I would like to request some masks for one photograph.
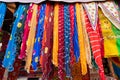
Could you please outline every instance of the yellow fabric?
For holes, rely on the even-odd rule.
[[[104,57],[106,58],[118,56],[118,51],[116,43],[116,38],[114,38],[115,36],[114,32],[112,30],[112,26],[110,22],[104,15],[100,9],[99,10],[99,15],[101,26],[102,33],[104,40],[104,53],[105,51]]]
[[[58,13],[59,5],[56,3],[54,7],[54,22],[53,35],[53,52],[52,57],[53,55],[52,59],[53,58],[52,60],[54,65],[57,66],[58,66]]]
[[[85,43],[84,40],[85,42],[84,38],[83,34],[84,36],[83,31],[82,21],[80,20],[82,20],[81,16],[83,16],[81,12],[82,12],[82,4],[76,3],[76,14],[77,22],[78,32],[78,36],[80,48],[80,55],[81,67],[82,75],[88,74],[87,73],[87,67],[86,58],[85,47]]]
[[[33,48],[35,39],[35,35],[37,22],[37,9],[38,5],[34,4],[33,7],[33,14],[30,24],[30,30],[28,38],[27,43],[26,56],[27,54],[26,61],[25,70],[29,73],[30,68],[32,59]]]
[[[83,34],[85,42],[85,50],[87,63],[90,69],[92,68],[92,64],[91,53],[92,55],[91,51],[89,38],[86,30],[85,18],[84,15],[85,17],[84,13],[83,9],[84,10],[82,7],[82,17],[81,15],[82,19],[83,29]]]

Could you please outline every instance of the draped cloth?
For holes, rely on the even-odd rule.
[[[54,15],[53,17],[53,12],[54,8],[53,10],[53,4],[47,3],[46,6],[46,16],[45,14],[46,18],[46,26],[45,24],[44,29],[43,40],[44,40],[42,44],[43,44],[42,47],[43,53],[42,64],[42,68],[43,74],[42,79],[44,80],[48,79],[46,80],[51,80],[52,76],[53,76],[52,73],[53,68],[51,67],[53,67],[52,60],[52,51],[53,37],[53,32],[52,34],[53,30],[53,21]]]
[[[83,17],[85,17],[86,25],[86,29],[89,36],[90,41],[93,55],[96,63],[98,66],[101,80],[105,80],[105,76],[103,67],[101,53],[101,49],[100,36],[98,28],[99,23],[98,25],[97,23],[96,30],[93,30],[91,26],[90,22],[86,13],[86,11],[84,11],[85,16]]]
[[[29,25],[32,18],[33,10],[32,11],[33,4],[30,4],[29,8],[27,12],[27,15],[24,27],[24,32],[23,33],[21,47],[19,57],[19,59],[22,59],[26,57],[26,50],[27,44],[26,44],[28,37],[30,29],[30,25]]]
[[[74,50],[73,40],[74,32],[74,4],[70,4],[69,6],[70,18],[70,65],[73,65],[75,61]]]
[[[34,43],[35,39],[34,41],[36,32],[37,21],[37,17],[38,5],[34,4],[33,7],[33,13],[34,17],[33,15],[30,23],[29,22],[30,27],[30,31],[28,37],[27,44],[26,53],[27,57],[26,55],[26,61],[25,70],[29,73],[30,68],[31,64],[33,51]]]
[[[64,80],[65,75],[64,74],[65,61],[64,58],[65,60],[64,55],[65,57],[64,50],[65,50],[64,47],[65,47],[64,44],[64,4],[59,4],[59,16],[58,21],[59,19],[58,24],[59,22],[58,29],[59,30],[58,35],[59,39],[57,40],[59,40],[58,45],[58,76],[60,80]]]
[[[76,15],[77,19],[76,17],[77,21],[78,35],[79,42],[80,48],[80,55],[81,65],[82,73],[84,76],[87,72],[87,64],[86,59],[85,46],[85,42],[83,34],[83,29],[82,20],[81,15],[82,17],[82,5],[78,3],[76,3]]]
[[[59,11],[59,6],[57,2],[54,6],[54,22],[53,35],[53,50],[52,57],[52,61],[55,66],[58,66],[58,11],[59,13],[58,9]]]
[[[32,58],[32,66],[35,71],[36,71],[38,67],[37,68],[38,64],[38,63],[40,59],[41,54],[42,42],[43,35],[44,27],[44,20],[45,16],[46,4],[41,4],[40,6],[40,10],[38,14],[39,14],[39,16],[37,28],[35,41],[33,53]]]
[[[14,15],[16,18],[13,24],[13,26],[9,41],[7,47],[5,54],[4,59],[2,63],[2,66],[8,70],[10,72],[14,70],[13,65],[15,61],[15,58],[17,54],[16,52],[16,48],[17,46],[15,42],[15,36],[16,38],[15,34],[17,29],[18,26],[19,28],[19,22],[23,13],[25,9],[23,9],[27,6],[23,5],[20,5],[17,10],[15,14]]]
[[[120,38],[118,37],[117,39],[117,37],[114,33],[113,28],[115,30],[112,26],[111,22],[105,17],[101,10],[99,10],[99,16],[101,27],[101,29],[104,41],[104,57],[108,58],[111,57],[115,57],[120,55],[119,53],[119,49],[116,44],[117,43],[119,47],[119,41],[116,40]]]

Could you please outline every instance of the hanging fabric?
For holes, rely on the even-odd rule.
[[[52,58],[54,59],[52,60],[54,65],[57,66],[58,66],[58,14],[59,6],[57,2],[54,6],[54,22],[53,35],[53,54],[52,52],[53,57]]]
[[[97,2],[92,2],[88,3],[83,3],[83,5],[86,10],[87,14],[92,26],[93,30],[96,30],[96,28],[98,17],[98,11],[97,13],[98,9]]]
[[[33,49],[34,45],[35,37],[37,25],[37,22],[38,18],[37,20],[38,16],[37,15],[39,11],[38,9],[38,5],[34,4],[33,5],[32,9],[34,17],[33,15],[29,24],[30,28],[30,31],[28,37],[27,44],[26,53],[27,57],[26,55],[26,61],[25,70],[29,73],[30,68],[32,60]]]
[[[65,75],[64,74],[65,60],[64,55],[65,57],[65,52],[64,54],[65,51],[64,46],[65,48],[64,43],[65,43],[64,32],[64,4],[59,4],[59,11],[58,24],[58,31],[59,29],[58,34],[59,39],[57,40],[59,40],[58,45],[58,76],[60,80],[64,80]]]
[[[2,26],[3,24],[3,23],[6,13],[7,8],[6,4],[1,2],[0,5],[0,30]]]
[[[83,29],[81,15],[82,17],[82,8],[83,10],[82,4],[76,3],[76,15],[77,19],[76,17],[77,21],[78,35],[80,48],[80,59],[81,63],[82,75],[88,74],[87,73],[87,68],[86,59],[85,46],[85,42],[83,34]]]
[[[70,4],[69,6],[70,20],[70,64],[71,66],[74,65],[75,60],[74,51],[73,41],[74,29],[74,4]]]
[[[20,52],[19,59],[22,59],[26,57],[26,48],[27,44],[26,44],[28,37],[30,29],[30,22],[32,18],[33,10],[32,11],[33,4],[31,4],[30,3],[29,8],[27,12],[27,15],[24,27],[24,31],[23,34],[21,47]]]
[[[19,22],[23,13],[25,9],[26,5],[20,5],[17,10],[15,14],[14,15],[16,18],[13,24],[13,26],[10,38],[8,44],[6,52],[4,58],[2,66],[8,70],[9,71],[13,71],[13,69],[14,71],[13,64],[15,60],[16,54],[17,56],[16,50],[17,44],[16,46],[15,39],[15,35],[17,28],[18,26],[19,28]]]
[[[116,44],[116,38],[114,37],[116,37],[112,29],[112,26],[110,22],[104,15],[102,12],[102,11],[99,10],[99,15],[101,27],[102,33],[104,40],[104,54],[105,52],[104,57],[108,58],[111,57],[119,56],[119,52]]]
[[[101,80],[105,80],[105,76],[102,62],[101,52],[101,48],[100,37],[98,27],[98,23],[96,29],[97,30],[93,30],[91,26],[90,22],[86,13],[86,10],[84,14],[85,14],[86,27],[87,31],[87,33],[88,33],[91,45],[92,51],[96,64],[98,65],[99,71],[100,76]]]
[[[65,44],[64,42],[65,48],[65,57],[64,55],[65,59],[65,67],[66,77],[71,77],[70,64],[70,19],[69,6],[70,5],[66,4],[64,6],[64,22],[65,20],[64,25],[64,32]]]
[[[16,49],[16,53],[18,53],[19,54],[22,40],[22,38],[24,27],[25,22],[27,14],[27,11],[29,7],[29,4],[26,4],[26,8],[25,6],[24,11],[18,24],[18,25],[15,35],[15,42],[17,46]]]
[[[47,3],[46,10],[46,16],[45,14],[46,18],[46,25],[44,27],[44,35],[43,36],[44,42],[42,44],[45,46],[42,46],[43,54],[43,58],[42,59],[43,63],[42,66],[43,74],[42,78],[43,80],[48,79],[46,80],[51,80],[53,76],[52,71],[52,65],[53,67],[52,60],[52,53],[51,49],[52,51],[53,37],[53,32],[52,34],[53,30],[53,17],[54,19],[53,12],[54,14],[53,9],[54,11],[53,6],[53,4]]]
[[[99,3],[99,6],[102,10],[104,14],[116,27],[116,28],[120,29],[120,18],[119,13],[118,9],[117,11],[118,7],[115,3],[114,1],[107,1]]]
[[[92,57],[91,53],[92,54],[91,52],[91,48],[89,39],[86,29],[85,21],[83,8],[82,10],[82,17],[81,15],[82,20],[83,32],[83,34],[85,42],[85,48],[86,60],[88,65],[91,70],[92,66],[92,62],[91,55]]]
[[[80,54],[80,50],[78,38],[78,31],[76,17],[76,7],[74,5],[74,32],[73,36],[74,34],[73,39],[73,43],[74,49],[74,53],[76,60],[76,62],[79,62]]]
[[[36,37],[35,40],[33,53],[32,58],[32,66],[35,71],[37,71],[38,62],[40,58],[41,53],[40,55],[41,52],[42,44],[42,40],[44,28],[43,25],[44,27],[44,20],[45,16],[46,4],[41,4],[41,7],[39,15],[38,26],[37,25],[38,28],[36,33]]]

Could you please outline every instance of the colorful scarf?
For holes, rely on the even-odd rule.
[[[64,6],[64,32],[65,44],[64,42],[65,48],[65,66],[66,76],[69,77],[71,76],[70,65],[70,19],[69,6],[70,5],[66,4]]]
[[[81,21],[82,17],[81,19],[82,13],[81,14],[82,10],[82,5],[78,3],[76,3],[76,12],[77,20],[78,34],[79,41],[80,49],[80,55],[81,65],[82,73],[83,75],[87,74],[87,68],[86,59],[85,46],[85,42],[83,34],[83,32],[82,19]]]
[[[26,5],[20,5],[17,10],[15,14],[14,15],[16,18],[13,24],[12,32],[9,40],[6,52],[4,58],[2,66],[8,70],[9,71],[13,71],[14,70],[13,66],[14,60],[15,62],[16,53],[16,49],[17,45],[15,43],[15,35],[17,28],[18,26],[19,28],[19,22],[23,13],[25,9]]]
[[[59,39],[58,44],[58,76],[60,80],[64,80],[65,74],[64,76],[64,71],[65,63],[63,62],[65,62],[64,58],[65,60],[64,55],[65,57],[64,50],[65,52],[64,46],[65,48],[64,43],[65,43],[64,40],[65,42],[64,37],[64,4],[59,4],[59,14],[58,21],[59,19],[58,24],[59,22],[58,28],[59,32],[58,30],[58,39],[59,37],[58,41]]]
[[[25,70],[29,73],[30,68],[31,64],[33,51],[34,43],[35,39],[34,41],[36,32],[37,22],[37,16],[38,18],[37,13],[39,10],[38,9],[38,5],[34,4],[32,8],[33,9],[33,13],[34,17],[33,15],[30,23],[29,22],[30,27],[30,31],[28,37],[27,44],[26,53],[27,57],[26,55],[26,61]]]
[[[54,8],[53,10],[53,4],[47,3],[46,9],[47,11],[46,10],[46,15],[45,15],[47,19],[46,20],[46,24],[44,28],[44,32],[45,32],[43,36],[45,37],[43,37],[44,41],[44,44],[43,42],[44,46],[42,47],[43,49],[43,56],[42,60],[43,64],[42,62],[42,68],[43,74],[42,79],[44,80],[48,79],[46,80],[51,80],[52,76],[53,76],[52,71],[52,51],[53,37],[53,32],[52,34],[53,30],[53,21],[54,15],[53,17],[53,12]]]
[[[22,40],[21,48],[20,52],[19,59],[22,59],[26,57],[26,45],[27,47],[26,43],[28,38],[30,27],[30,22],[32,18],[33,10],[32,11],[33,4],[30,4],[29,8],[27,12],[27,15],[25,23],[23,35]]]
[[[88,33],[91,45],[92,51],[95,61],[98,66],[101,80],[105,80],[104,70],[103,67],[101,55],[101,48],[100,37],[98,28],[98,24],[97,23],[96,30],[93,30],[91,26],[90,22],[86,13],[86,10],[84,14],[85,14],[85,18],[87,33]]]
[[[39,17],[38,24],[38,28],[36,34],[36,39],[35,37],[36,40],[35,41],[33,53],[32,58],[32,66],[35,71],[37,70],[38,61],[39,61],[41,53],[40,55],[41,51],[42,45],[42,41],[43,33],[44,27],[43,29],[44,23],[45,14],[46,4],[41,4],[41,9],[39,14],[40,16]]]
[[[7,7],[5,3],[0,3],[0,29],[2,27],[3,23],[6,13]]]
[[[53,55],[52,60],[52,61],[55,66],[58,66],[58,15],[59,5],[56,3],[54,6],[54,22],[53,35],[53,50],[52,57]]]
[[[76,62],[79,62],[80,55],[80,51],[78,39],[78,31],[76,18],[76,9],[74,5],[74,32],[73,41],[74,49],[74,53],[76,60]]]

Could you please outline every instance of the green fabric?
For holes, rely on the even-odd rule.
[[[118,56],[120,56],[120,30],[118,30],[111,22],[112,25],[112,29],[115,35],[115,37],[113,35],[113,38],[117,38],[116,39],[116,43],[118,50],[119,54],[118,52]]]

